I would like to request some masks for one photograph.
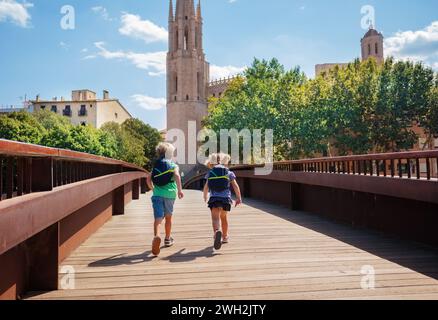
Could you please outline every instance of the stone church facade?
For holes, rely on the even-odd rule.
[[[176,10],[174,10],[174,0],[170,0],[168,28],[169,32],[169,48],[167,56],[167,132],[172,129],[178,129],[183,131],[187,140],[189,130],[188,123],[195,122],[197,131],[201,129],[203,119],[207,114],[209,97],[221,97],[232,78],[210,82],[210,66],[206,59],[203,46],[203,23],[200,0],[195,8],[194,0],[176,0]]]
[[[230,82],[233,78],[217,80],[210,82],[210,66],[206,59],[203,46],[203,24],[200,0],[195,10],[194,0],[176,0],[176,10],[174,10],[173,1],[170,0],[169,7],[169,50],[167,56],[167,130],[178,128],[187,133],[187,121],[196,121],[198,130],[200,128],[202,119],[207,115],[208,101],[208,97],[221,97]]]

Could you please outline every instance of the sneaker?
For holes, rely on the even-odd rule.
[[[221,231],[217,231],[215,234],[214,243],[214,249],[216,250],[220,250],[222,245],[222,233]]]
[[[161,248],[161,238],[157,236],[153,239],[152,248],[152,253],[154,256],[158,256],[160,254]]]
[[[228,244],[229,242],[229,237],[224,237],[222,241],[222,244]]]
[[[168,239],[165,239],[165,247],[168,248],[173,246],[175,241],[174,240],[172,237]]]

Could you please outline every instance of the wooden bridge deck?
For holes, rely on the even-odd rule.
[[[152,237],[152,216],[149,195],[142,195],[141,200],[132,202],[127,208],[125,216],[115,217],[71,255],[62,265],[75,268],[75,289],[54,291],[49,293],[30,293],[28,299],[438,299],[438,252],[414,243],[407,243],[373,233],[337,224],[307,213],[296,212],[250,199],[244,206],[235,210],[230,216],[231,242],[219,252],[213,252],[209,213],[202,201],[202,194],[196,191],[186,191],[186,199],[177,202],[174,229],[175,247],[163,250],[159,258],[153,258],[150,254],[150,244]],[[375,290],[365,290],[361,288],[361,269],[365,264],[375,268]]]

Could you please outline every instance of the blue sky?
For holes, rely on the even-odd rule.
[[[24,94],[32,98],[39,94],[47,100],[55,96],[69,97],[72,89],[90,88],[101,96],[102,89],[108,89],[112,97],[118,98],[133,115],[159,129],[165,128],[165,53],[167,49],[167,36],[168,0],[108,0],[104,1],[84,0],[0,0],[0,37],[2,45],[0,52],[0,105],[18,105]],[[314,65],[319,63],[351,61],[360,55],[360,40],[366,30],[361,28],[361,7],[371,5],[375,11],[376,26],[385,36],[386,53],[401,59],[421,60],[438,71],[438,2],[434,0],[409,1],[405,0],[237,0],[202,0],[204,23],[204,46],[208,61],[213,65],[212,76],[217,77],[235,73],[251,63],[254,57],[263,58],[276,57],[289,68],[299,65],[312,78],[314,74]],[[61,9],[65,5],[71,5],[75,11],[75,29],[65,31],[60,24],[62,18]]]

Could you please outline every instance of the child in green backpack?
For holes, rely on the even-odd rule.
[[[168,143],[160,143],[156,148],[158,160],[155,163],[152,173],[148,176],[147,181],[149,187],[153,192],[152,200],[154,215],[154,237],[152,245],[152,255],[159,256],[161,249],[161,242],[160,231],[163,220],[165,220],[165,238],[164,242],[166,248],[174,245],[174,240],[171,236],[172,223],[172,219],[174,211],[174,205],[176,198],[182,199],[184,196],[182,189],[182,184],[178,166],[171,160],[175,151],[175,147]]]

